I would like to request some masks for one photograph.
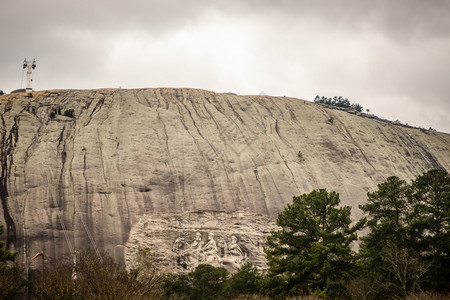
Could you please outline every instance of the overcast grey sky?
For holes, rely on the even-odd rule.
[[[277,0],[173,0],[80,0],[76,1],[56,0],[3,0],[0,6],[0,89],[8,92],[26,85],[21,64],[24,58],[37,60],[34,90],[57,89],[88,89],[108,87],[138,88],[147,87],[181,87],[198,88],[219,92],[232,92],[243,95],[264,93],[268,95],[295,97],[312,101],[316,95],[346,97],[353,103],[358,103],[380,117],[450,133],[450,1],[444,0]]]

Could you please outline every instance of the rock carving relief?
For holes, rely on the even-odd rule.
[[[238,239],[236,235],[232,235],[224,239],[221,238],[216,241],[216,237],[214,233],[210,232],[207,235],[207,239],[203,240],[202,233],[196,232],[192,241],[188,242],[185,238],[181,236],[175,239],[172,248],[172,252],[176,253],[176,262],[182,267],[189,270],[195,269],[198,264],[209,264],[217,267],[220,266],[225,266],[229,268],[236,269],[240,268],[241,265],[247,261],[250,253],[244,246],[238,243]]]
[[[208,264],[218,267],[223,267],[232,274],[238,271],[242,265],[248,262],[254,265],[262,272],[266,271],[268,267],[265,259],[264,246],[270,230],[276,226],[273,219],[267,216],[246,212],[197,211],[191,212],[147,215],[138,221],[132,228],[127,242],[124,246],[124,257],[126,265],[132,265],[140,248],[151,248],[155,265],[163,272],[187,273],[193,270],[200,264]]]

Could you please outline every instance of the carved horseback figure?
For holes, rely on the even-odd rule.
[[[202,253],[204,257],[204,260],[206,263],[214,265],[214,264],[218,265],[222,264],[222,260],[221,259],[218,255],[218,250],[216,242],[214,238],[214,233],[209,233],[207,242],[202,250]]]

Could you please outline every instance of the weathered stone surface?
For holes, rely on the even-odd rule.
[[[245,212],[196,211],[198,212],[174,213],[158,215],[148,215],[139,220],[130,232],[130,237],[125,246],[126,251],[125,256],[127,264],[132,264],[134,257],[139,250],[147,247],[152,249],[155,260],[163,271],[180,273],[191,271],[200,263],[206,263],[216,266],[223,266],[230,272],[234,272],[246,262],[250,262],[263,270],[267,268],[263,250],[266,238],[270,229],[276,226],[273,220],[268,216],[257,215]],[[208,247],[208,243],[215,245],[213,250]]]
[[[165,253],[169,253],[176,238],[183,235],[190,243],[196,231],[200,231],[204,240],[211,231],[229,244],[232,234],[236,234],[238,242],[250,249],[255,240],[249,232],[235,233],[226,221],[219,222],[222,229],[210,227],[201,229],[202,217],[186,225],[187,231],[175,229],[167,219],[188,217],[199,211],[219,211],[214,218],[224,219],[227,212],[231,221],[238,213],[248,213],[249,218],[241,218],[243,228],[251,231],[252,214],[274,218],[294,196],[320,187],[339,192],[343,204],[354,206],[353,218],[361,216],[356,206],[365,201],[367,192],[372,190],[387,177],[393,175],[409,180],[431,168],[450,168],[450,134],[398,126],[393,123],[328,108],[298,99],[264,96],[241,96],[189,89],[159,89],[121,90],[99,90],[61,90],[36,92],[31,99],[24,94],[1,95],[0,100],[1,223],[6,224],[8,248],[19,251],[19,259],[27,269],[36,267],[29,257],[42,249],[50,259],[68,255],[73,248],[93,246],[121,260],[133,255],[134,243],[156,245],[156,237],[164,235]],[[146,222],[152,224],[152,235],[143,235]],[[63,115],[68,109],[74,109],[74,119]]]

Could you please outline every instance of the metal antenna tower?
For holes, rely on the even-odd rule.
[[[32,75],[33,71],[36,67],[36,61],[34,58],[33,61],[27,61],[25,57],[23,64],[23,69],[27,68],[27,85],[26,92],[31,93],[32,91]]]

